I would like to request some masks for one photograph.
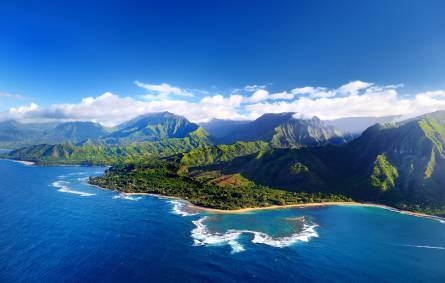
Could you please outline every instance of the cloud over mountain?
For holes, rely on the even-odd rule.
[[[137,97],[123,96],[107,92],[96,97],[87,97],[76,103],[66,103],[41,106],[35,103],[12,108],[0,113],[0,120],[14,119],[27,122],[44,121],[82,121],[91,120],[110,126],[144,113],[151,112],[169,111],[186,117],[195,122],[202,122],[213,118],[226,119],[254,119],[265,113],[295,112],[304,117],[318,116],[322,119],[331,119],[352,116],[358,117],[363,116],[403,115],[408,117],[438,110],[445,109],[445,90],[437,90],[413,94],[409,96],[401,96],[398,91],[403,85],[392,85],[384,86],[372,83],[357,81],[349,82],[337,88],[333,89],[317,86],[307,86],[274,92],[267,90],[265,86],[249,86],[225,96],[219,93],[205,92],[205,97],[194,95],[194,91],[172,86],[168,84],[153,85],[136,81],[135,84],[142,88],[150,93]]]

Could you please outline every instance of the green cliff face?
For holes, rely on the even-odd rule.
[[[445,142],[445,112],[437,112],[399,123],[379,124],[368,128],[361,136],[347,144],[339,146],[329,146],[289,149],[272,149],[265,152],[259,157],[250,155],[236,158],[232,161],[215,166],[211,169],[221,171],[225,174],[239,173],[259,184],[266,185],[293,191],[301,191],[342,193],[363,201],[377,201],[405,207],[428,208],[445,206],[445,157],[443,153]]]
[[[258,141],[260,142],[237,142],[233,144],[227,145],[222,145],[207,147],[193,149],[190,151],[183,154],[179,163],[183,166],[191,167],[202,166],[221,163],[230,161],[238,157],[254,154],[263,151],[267,150],[269,145],[265,142]]]
[[[377,156],[374,167],[372,171],[371,178],[370,182],[372,187],[380,191],[384,192],[391,189],[394,189],[396,185],[396,180],[399,176],[397,168],[391,165],[387,159],[385,153]]]
[[[266,114],[251,122],[239,124],[236,126],[232,125],[233,129],[224,136],[217,139],[222,143],[233,143],[239,141],[243,141],[247,142],[254,141],[262,141],[269,142],[272,147],[283,148],[296,148],[308,146],[318,146],[331,143],[336,144],[344,143],[351,138],[349,135],[331,126],[327,125],[319,119],[315,117],[311,119],[298,119],[293,117],[295,113],[279,113],[277,114]]]

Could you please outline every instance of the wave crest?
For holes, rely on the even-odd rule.
[[[56,188],[58,188],[58,191],[61,192],[79,195],[85,197],[96,195],[94,193],[90,193],[79,191],[73,190],[66,185],[67,184],[69,184],[69,182],[63,181],[56,181],[51,184],[51,185]]]
[[[290,246],[298,242],[307,242],[314,237],[318,237],[318,234],[315,229],[318,225],[316,224],[304,222],[302,231],[285,237],[273,237],[265,233],[256,231],[246,230],[229,230],[224,233],[210,232],[204,222],[210,217],[206,216],[198,220],[192,221],[196,228],[192,230],[191,234],[194,241],[194,245],[214,245],[218,246],[225,245],[229,245],[232,249],[232,253],[240,252],[245,250],[243,246],[236,240],[243,234],[249,234],[253,235],[252,243],[257,244],[263,244],[278,248],[282,248]]]
[[[187,203],[177,200],[170,200],[169,203],[173,204],[172,212],[177,215],[183,216],[183,217],[196,215],[199,213],[194,213],[187,210],[186,211],[187,205]]]
[[[140,200],[143,197],[138,197],[129,195],[122,193],[119,194],[112,197],[114,199],[123,199],[127,200],[136,201]]]

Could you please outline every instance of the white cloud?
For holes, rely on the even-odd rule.
[[[266,87],[266,85],[246,85],[244,88],[245,91],[250,92],[254,92],[258,90],[265,89]],[[237,90],[239,91],[239,89],[234,89]]]
[[[263,89],[258,89],[260,90],[256,90],[251,96],[246,99],[245,98],[245,102],[254,103],[265,100],[269,99],[269,93],[268,91]]]
[[[361,83],[353,82],[334,89],[329,89],[321,87],[306,87],[275,93],[271,93],[263,89],[258,89],[250,96],[235,94],[224,96],[220,94],[207,95],[198,100],[190,101],[181,97],[171,98],[167,95],[163,99],[145,100],[129,97],[124,97],[108,92],[96,97],[86,97],[77,103],[67,104],[56,104],[45,107],[39,106],[34,103],[10,109],[4,112],[0,112],[0,120],[15,119],[26,122],[37,121],[79,121],[93,120],[109,126],[125,121],[139,115],[151,112],[169,111],[186,117],[194,122],[203,122],[212,118],[227,119],[254,119],[265,113],[294,112],[298,113],[299,117],[308,117],[317,116],[323,119],[331,119],[343,117],[400,115],[410,117],[438,110],[445,109],[445,90],[430,91],[414,94],[410,96],[399,95],[397,85],[381,86],[369,83]]]
[[[282,91],[284,92],[274,93],[270,95],[270,99],[275,100],[290,100],[294,98],[295,96],[295,94],[291,92],[292,93],[290,93],[286,91]]]
[[[339,92],[345,94],[351,94],[355,95],[357,94],[359,90],[365,89],[373,85],[372,83],[369,83],[361,81],[357,80],[359,81],[356,81],[350,82],[342,86],[338,89]]]
[[[166,83],[158,84],[159,85],[152,84],[148,84],[138,81],[134,81],[135,85],[147,91],[149,91],[149,93],[143,96],[144,98],[149,99],[165,99],[170,95],[182,96],[187,97],[191,97],[194,95],[188,91],[187,90],[172,86]]]
[[[291,92],[292,93],[296,95],[305,94],[311,94],[315,92],[315,88],[310,86],[305,86],[307,87],[296,88],[292,89]]]

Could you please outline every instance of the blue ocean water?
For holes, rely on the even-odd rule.
[[[445,282],[445,224],[439,221],[409,216],[377,208],[332,206],[328,207],[261,211],[245,214],[209,214],[192,212],[184,203],[150,196],[124,196],[117,193],[92,187],[85,183],[87,177],[101,174],[104,169],[96,167],[49,167],[27,166],[7,160],[0,160],[0,282]]]

